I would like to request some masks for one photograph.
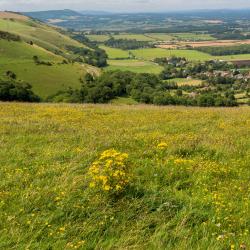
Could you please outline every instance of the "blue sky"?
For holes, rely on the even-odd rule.
[[[183,10],[198,9],[211,9],[234,8],[250,8],[250,0],[184,0],[0,0],[0,10],[26,11],[37,10],[60,9],[88,10],[101,10],[108,11],[125,12],[130,11],[128,12],[163,11]]]

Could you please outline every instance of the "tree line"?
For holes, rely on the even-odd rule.
[[[179,88],[176,83],[161,80],[157,75],[145,73],[139,73],[116,71],[110,71],[108,72],[104,72],[101,76],[95,77],[87,73],[82,81],[82,85],[79,90],[71,88],[65,91],[61,91],[54,95],[49,97],[49,101],[54,101],[59,102],[64,101],[68,102],[89,103],[106,103],[115,98],[120,97],[130,97],[140,103],[160,105],[175,105],[198,106],[202,106],[206,107],[211,106],[238,106],[233,94],[227,97],[219,92],[217,93],[211,88],[198,90],[185,96],[180,86]]]
[[[30,84],[24,83],[16,82],[13,80],[0,80],[0,101],[12,101],[31,102],[40,102],[41,100],[32,90],[32,88]]]
[[[135,39],[116,39],[112,37],[104,43],[105,45],[109,47],[122,49],[125,50],[133,50],[141,48],[151,48],[155,46],[153,44],[146,41],[138,41]]]
[[[207,53],[214,56],[232,55],[243,54],[249,54],[250,52],[250,44],[244,44],[240,45],[227,46],[209,47],[199,47],[194,49],[202,52]]]

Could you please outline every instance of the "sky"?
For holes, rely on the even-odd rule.
[[[23,11],[47,10],[58,9],[71,9],[80,11],[89,10],[101,11],[120,12],[154,12],[175,11],[201,9],[217,9],[250,8],[250,0],[0,0],[0,10]]]

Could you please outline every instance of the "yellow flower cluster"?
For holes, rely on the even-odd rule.
[[[167,148],[168,144],[164,142],[162,142],[158,144],[157,147],[157,148],[162,150],[166,148]]]
[[[123,191],[125,187],[129,182],[130,178],[129,171],[129,167],[126,161],[128,157],[128,154],[119,152],[113,149],[111,149],[103,152],[98,160],[92,163],[90,167],[88,172],[90,176],[91,180],[89,186],[92,188],[96,188],[107,192],[112,191],[118,192]]]

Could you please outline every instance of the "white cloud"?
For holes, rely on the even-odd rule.
[[[117,11],[121,12],[126,11],[163,11],[172,10],[195,9],[218,8],[250,8],[250,0],[205,0],[200,0],[136,0],[0,0],[0,9],[3,10],[26,11],[33,10],[62,9],[67,8],[67,9],[84,10],[96,10]]]

